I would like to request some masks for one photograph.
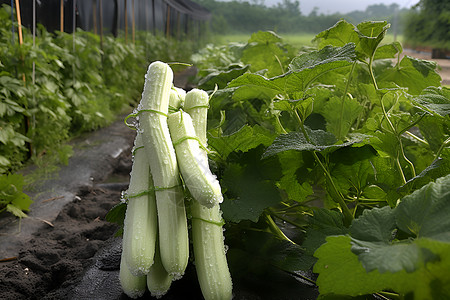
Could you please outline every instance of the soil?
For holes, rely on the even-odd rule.
[[[72,202],[66,205],[51,224],[35,233],[30,240],[25,243],[15,259],[0,263],[0,281],[1,299],[68,299],[64,293],[69,292],[68,288],[76,285],[81,279],[87,267],[93,264],[95,255],[101,248],[107,246],[119,226],[105,221],[105,216],[112,206],[116,204],[120,198],[121,190],[126,188],[126,183],[101,184],[81,189]],[[116,178],[124,178],[130,173],[127,168],[121,167],[113,173]]]

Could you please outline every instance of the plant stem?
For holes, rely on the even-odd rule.
[[[345,219],[345,224],[349,225],[353,219],[353,216],[345,202],[344,198],[337,188],[330,174],[317,155],[316,151],[312,151],[313,155],[316,161],[320,166],[324,172],[331,185],[331,186],[337,197],[335,199],[341,208],[343,214]]]
[[[380,100],[381,106],[383,113],[383,115],[386,120],[387,121],[392,132],[397,138],[402,153],[404,158],[406,159],[406,161],[412,164],[406,157],[404,153],[402,143],[400,137],[388,116],[383,102],[383,101],[382,97]],[[402,181],[404,185],[406,182],[406,178],[400,163],[398,150],[395,159],[396,164],[402,178]],[[414,166],[412,166],[413,173],[415,173],[414,168]]]
[[[341,208],[346,224],[349,225],[353,219],[353,216],[346,204],[344,198],[337,188],[331,176],[326,167],[325,167],[315,151],[312,151],[315,160],[319,165],[322,169],[325,174],[327,179],[330,183],[333,190],[336,196],[335,200]],[[314,144],[307,133],[303,123],[296,109],[295,111],[296,117],[299,123],[301,130],[305,137],[305,138],[309,143]]]
[[[406,134],[416,140],[428,146],[429,146],[429,143],[425,140],[417,136],[409,131],[405,131],[405,135]]]
[[[345,98],[347,94],[351,79],[352,74],[354,70],[356,64],[356,60],[355,60],[352,65],[349,75],[346,85],[341,101],[340,115],[338,133],[338,139],[342,138],[341,137],[342,121],[344,112],[344,108]]]
[[[450,144],[450,137],[446,139],[442,144],[438,150],[435,156],[435,160],[437,160],[439,157],[443,149],[449,144]]]
[[[370,58],[368,66],[369,67],[369,71],[371,78],[373,84],[376,90],[378,90],[378,86],[373,72],[373,65],[372,67],[374,57],[373,54]]]
[[[292,243],[293,244],[295,244],[292,240],[287,237],[276,224],[270,215],[266,212],[265,211],[264,215],[271,231],[282,240],[286,240]]]
[[[290,220],[282,215],[276,212],[272,209],[269,208],[270,213],[281,220],[294,226],[298,228],[301,228],[305,226],[302,226],[302,225]]]

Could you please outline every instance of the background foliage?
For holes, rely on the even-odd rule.
[[[409,14],[405,26],[409,29],[405,31],[405,38],[408,43],[415,46],[429,46],[439,48],[450,49],[450,2],[443,0],[421,0]]]
[[[41,164],[43,158],[52,164],[67,163],[69,157],[72,153],[71,147],[64,143],[71,138],[83,132],[90,131],[106,125],[116,119],[117,115],[130,111],[135,105],[141,95],[146,69],[150,61],[158,60],[167,61],[188,61],[190,55],[199,44],[187,40],[181,41],[145,32],[138,32],[136,41],[126,43],[123,39],[106,36],[101,43],[100,37],[92,33],[79,30],[73,35],[59,32],[49,32],[42,26],[38,25],[34,46],[32,33],[23,27],[23,44],[19,45],[17,37],[17,24],[11,22],[11,7],[4,5],[0,10],[0,182],[0,211],[7,210],[20,217],[24,216],[21,210],[28,210],[30,201],[22,191],[24,181],[20,174],[14,174],[28,162],[33,162],[45,169],[49,164]]]

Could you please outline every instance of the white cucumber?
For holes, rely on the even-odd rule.
[[[209,208],[200,204],[197,200],[193,199],[190,205],[192,220],[192,234],[195,263],[197,275],[203,296],[207,300],[217,299],[218,300],[232,299],[232,281],[228,266],[226,255],[222,225],[222,216],[219,205]],[[190,115],[192,119],[197,136],[205,146],[207,143],[207,110],[209,98],[206,92],[193,89],[186,95],[185,108]]]
[[[186,93],[186,91],[184,89],[173,86],[170,92],[169,105],[169,110],[171,110],[175,111],[183,107],[185,99]]]
[[[170,114],[168,118],[168,123],[171,136],[174,144],[179,167],[185,184],[193,197],[200,203],[205,206],[210,207],[217,205],[223,201],[220,184],[215,176],[210,170],[207,158],[197,138],[190,115],[181,110],[180,111]]]
[[[120,264],[119,279],[122,289],[125,294],[131,298],[136,299],[143,296],[146,290],[146,275],[140,276],[134,276],[129,270],[125,262],[124,257],[122,253]]]
[[[196,271],[200,286],[205,300],[223,300],[232,299],[232,281],[228,266],[225,249],[221,213],[219,204],[210,209],[193,200],[190,205],[192,217],[192,231],[193,247]]]
[[[159,250],[157,249],[155,253],[155,259],[154,263],[150,269],[149,273],[147,275],[147,287],[153,297],[159,298],[163,296],[167,293],[171,286],[173,280],[173,276],[167,273],[167,272],[162,264]]]
[[[123,257],[131,273],[136,276],[141,276],[147,273],[153,263],[155,248],[157,229],[157,221],[155,195],[153,188],[153,183],[146,154],[142,148],[142,135],[138,132],[136,136],[132,169],[130,177],[130,183],[127,192],[128,203],[124,222],[123,243]]]
[[[189,245],[187,223],[183,192],[174,148],[171,141],[167,120],[170,92],[173,82],[173,72],[167,64],[157,61],[149,65],[141,101],[138,109],[139,113],[139,129],[143,136],[144,147],[149,163],[155,187],[158,221],[158,231],[160,250],[162,263],[167,272],[177,278],[183,275],[188,262],[189,254]]]
[[[184,110],[191,116],[197,137],[199,138],[201,143],[206,147],[207,143],[207,133],[206,135],[207,127],[207,117],[209,101],[209,97],[206,91],[198,89],[193,89],[186,93],[184,105]]]

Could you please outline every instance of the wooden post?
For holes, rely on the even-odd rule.
[[[153,34],[156,34],[156,26],[155,11],[155,0],[152,0],[152,18]]]
[[[125,0],[125,13],[124,11],[125,17],[125,43],[127,43],[128,33],[128,25],[127,10],[127,0]]]
[[[95,0],[93,0],[92,5],[93,20],[93,24],[94,34],[95,34],[99,33],[97,31],[97,11],[96,13],[97,7],[97,1]]]
[[[20,5],[19,0],[15,0],[16,12],[17,19],[18,25],[19,45],[23,45],[22,25],[21,20]],[[27,134],[30,129],[30,120],[29,116],[24,116],[24,121],[25,133]],[[30,159],[33,153],[33,148],[31,143],[30,142],[26,142],[27,147],[29,151],[29,152],[28,156]],[[22,75],[22,79],[25,85],[26,81],[26,77],[24,72]],[[23,55],[20,59],[23,63],[24,57],[23,59]]]
[[[16,12],[18,24],[18,30],[19,40],[19,44],[22,45],[23,43],[22,27],[21,20],[20,5],[19,0],[15,0]]]
[[[60,0],[60,32],[64,32],[64,1],[62,0]]]
[[[166,24],[166,37],[169,38],[170,36],[170,7],[171,6],[167,5],[167,9]]]
[[[100,44],[102,51],[103,49],[103,13],[102,4],[102,0],[99,0],[99,14],[100,32]]]
[[[135,2],[136,1],[132,0],[132,42],[134,45],[135,41]]]

